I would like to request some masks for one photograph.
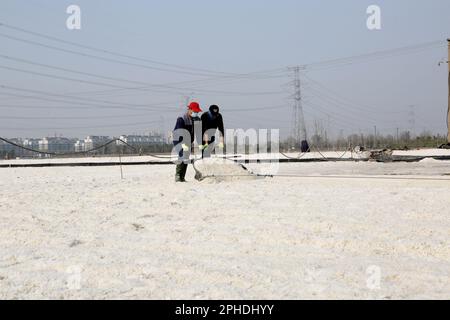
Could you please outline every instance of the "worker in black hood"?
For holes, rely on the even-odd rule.
[[[216,133],[218,128],[219,132],[220,138],[217,146],[222,149],[224,148],[224,127],[223,120],[222,116],[219,111],[219,107],[216,105],[211,105],[208,112],[203,113],[201,117],[202,125],[202,135],[203,139],[202,144],[199,148],[202,150],[202,154],[205,155],[205,150],[208,156],[212,150],[208,150],[208,146],[216,141]]]

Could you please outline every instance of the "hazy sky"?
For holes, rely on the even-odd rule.
[[[114,55],[56,41],[0,25],[0,136],[40,137],[53,134],[75,137],[145,133],[153,129],[166,131],[172,129],[188,98],[198,100],[205,110],[211,103],[220,105],[227,128],[280,128],[283,135],[289,133],[292,115],[292,73],[286,67],[362,55],[374,52],[418,45],[418,50],[400,50],[391,55],[345,60],[346,64],[312,65],[301,73],[304,111],[309,135],[316,121],[332,133],[373,132],[374,124],[383,134],[415,128],[417,134],[424,130],[444,134],[446,130],[447,92],[447,65],[438,66],[439,61],[447,58],[446,38],[450,37],[450,2],[446,0],[418,1],[406,0],[286,1],[237,0],[219,1],[125,1],[1,0],[0,5],[0,23],[64,40],[137,58]],[[368,31],[366,8],[372,4],[381,6],[382,30]],[[81,6],[81,30],[68,30],[66,26],[66,8],[72,4]],[[442,41],[432,46],[421,46],[432,41]]]

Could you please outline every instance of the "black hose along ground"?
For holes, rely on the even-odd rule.
[[[170,165],[174,163],[171,155],[166,156],[150,153],[139,153],[137,149],[133,146],[120,139],[113,139],[101,145],[89,150],[77,152],[61,153],[48,152],[37,150],[22,146],[7,139],[0,137],[0,141],[3,141],[9,144],[22,149],[39,154],[62,157],[82,155],[86,155],[90,153],[101,149],[115,142],[119,142],[134,151],[140,156],[147,156],[159,159],[166,159],[166,161],[145,161],[123,162],[119,161],[113,162],[83,162],[61,163],[39,163],[17,164],[12,163],[0,164],[0,168],[36,167],[80,166],[104,166],[127,165]],[[338,157],[327,157],[323,155],[321,151],[316,148],[321,158],[302,158],[307,153],[302,153],[296,157],[291,157],[280,151],[280,154],[286,158],[270,159],[238,159],[242,156],[238,154],[231,154],[222,158],[231,160],[242,165],[245,170],[250,171],[241,164],[249,163],[265,163],[276,162],[283,163],[320,162],[329,161],[333,162],[342,161],[369,161],[369,159],[365,159],[343,158],[348,150]],[[437,160],[450,160],[450,156],[393,156],[388,159],[374,159],[374,161],[381,162],[417,162],[427,158],[431,158]],[[114,154],[109,157],[114,157]]]

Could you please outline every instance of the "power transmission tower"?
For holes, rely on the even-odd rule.
[[[412,105],[408,106],[410,110],[408,111],[409,116],[409,123],[411,132],[411,136],[414,138],[416,135],[416,130],[415,126],[416,124],[415,109],[415,105]]]
[[[297,146],[306,144],[307,138],[306,128],[304,118],[302,103],[302,95],[300,73],[300,67],[296,66],[289,69],[293,71],[294,75],[293,88],[294,86],[294,101],[292,119],[292,136],[294,139]]]
[[[165,120],[163,116],[161,114],[160,119],[160,129],[159,127],[160,133],[161,135],[165,136]]]
[[[183,110],[187,107],[192,100],[194,95],[194,92],[191,92],[190,94],[183,97],[184,99],[183,104],[184,102],[183,109]]]

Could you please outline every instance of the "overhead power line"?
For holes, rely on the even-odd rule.
[[[161,68],[149,66],[147,65],[123,61],[91,54],[85,53],[78,51],[56,47],[54,46],[41,43],[34,41],[16,37],[1,33],[0,32],[0,36],[8,39],[46,48],[75,55],[82,56],[94,59],[105,62],[110,62],[125,65],[148,69],[156,71],[168,71],[168,70]],[[193,75],[199,75],[196,73],[189,72],[183,71],[179,71],[175,73],[179,73]]]
[[[209,90],[194,88],[176,87],[167,85],[151,84],[140,81],[137,81],[120,78],[112,77],[86,72],[71,69],[57,66],[40,63],[20,58],[17,58],[2,54],[0,54],[0,57],[4,59],[30,65],[32,65],[52,69],[60,71],[78,74],[102,79],[142,85],[138,87],[126,87],[105,83],[95,82],[88,80],[70,78],[54,75],[50,75],[32,71],[15,68],[7,66],[1,66],[1,68],[7,69],[12,71],[23,72],[47,77],[56,78],[61,80],[81,82],[82,83],[96,85],[111,87],[126,90],[135,90],[152,91],[151,87],[170,89],[173,91],[161,91],[154,90],[158,92],[166,92],[173,93],[174,90],[178,94],[182,95],[185,91],[198,91],[215,94],[236,95],[269,95],[282,93],[280,91],[276,92],[235,92],[227,91]]]
[[[0,34],[2,36],[9,39],[47,48],[48,49],[63,51],[64,52],[115,63],[128,65],[142,68],[146,68],[154,70],[193,75],[206,76],[210,78],[172,83],[173,84],[177,84],[200,83],[206,81],[214,81],[218,80],[223,81],[249,78],[247,79],[259,79],[272,78],[274,74],[284,71],[284,68],[271,69],[246,73],[235,73],[214,71],[205,69],[189,67],[166,63],[144,58],[128,55],[108,50],[69,41],[52,36],[21,28],[0,22],[0,27],[6,28],[24,33],[49,40],[104,54],[108,54],[113,56],[154,64],[173,67],[179,69],[199,71],[197,73],[167,69],[146,65],[113,59],[57,47],[38,42],[16,37],[10,35]],[[210,74],[204,74],[204,72],[208,72]],[[216,76],[211,77],[212,73]]]
[[[120,123],[103,125],[87,126],[80,126],[70,127],[66,126],[62,127],[30,127],[22,128],[14,126],[15,127],[2,126],[3,129],[18,130],[55,130],[76,129],[87,129],[106,128],[125,127],[143,125],[147,125],[155,123],[157,123],[161,120],[153,120],[151,121],[140,122],[128,123]]]
[[[23,120],[81,120],[100,119],[129,118],[147,116],[150,114],[148,113],[142,113],[140,114],[136,114],[114,115],[104,115],[96,116],[92,115],[86,116],[16,116],[2,115],[0,119]]]
[[[249,73],[237,73],[225,72],[200,68],[196,68],[158,61],[153,59],[138,57],[109,50],[62,39],[57,37],[29,30],[2,22],[0,22],[0,27],[31,35],[56,42],[97,52],[114,56],[168,67],[176,69],[180,69],[201,72],[200,75],[206,75],[204,73],[208,73],[207,77],[212,74],[224,76],[241,77],[268,73],[283,70],[283,68],[279,68],[262,71],[258,71]],[[398,54],[405,54],[431,48],[442,47],[447,44],[443,41],[438,40],[397,48],[377,51],[370,53],[363,54],[340,58],[321,61],[300,65],[300,66],[309,70],[316,68],[321,68],[344,64],[353,63],[357,61],[361,61],[394,56]],[[180,71],[159,68],[161,71],[178,72]],[[14,40],[18,40],[16,37]]]
[[[304,74],[303,76],[307,79],[309,84],[316,88],[315,90],[321,90],[320,93],[325,95],[336,102],[342,103],[349,106],[355,110],[366,113],[374,114],[375,115],[379,115],[379,111],[377,111],[377,108],[365,105],[358,102],[351,101],[349,98],[344,97],[340,94],[337,93],[316,80],[312,79],[309,75]]]
[[[3,34],[1,36],[9,39],[28,43],[52,49],[85,56],[97,59],[99,58],[106,61],[144,68],[151,69],[157,71],[169,72],[181,74],[209,76],[211,76],[211,72],[206,71],[201,72],[196,72],[170,69],[153,66],[145,65],[141,63],[137,63],[121,61],[116,59],[108,58],[72,50],[59,48],[30,40],[25,39]],[[110,54],[110,55],[117,56],[125,57],[132,60],[136,60],[141,61],[146,60],[130,56],[114,53],[111,51],[96,48],[68,41],[54,37],[41,34],[36,32],[30,31],[23,29],[0,23],[0,27],[7,28],[25,33],[55,41],[86,49],[93,51]],[[151,59],[146,61],[154,64],[163,65],[163,63],[151,62]],[[178,69],[185,69],[189,70],[191,68],[178,66]]]
[[[131,55],[120,53],[110,50],[95,47],[62,39],[60,38],[29,30],[1,22],[0,23],[0,27],[1,27],[32,35],[49,40],[85,49],[118,57],[125,58],[132,60],[144,62],[168,67],[172,68],[177,69],[189,70],[198,72],[211,74],[226,76],[245,76],[249,74],[242,74],[226,72],[212,70],[201,68],[197,68],[175,64],[163,62],[151,59],[146,58],[138,57]],[[158,69],[162,71],[174,72],[178,73],[180,72],[176,70],[164,69]]]
[[[397,48],[377,51],[369,53],[334,59],[310,63],[301,65],[306,71],[310,71],[321,70],[342,66],[350,65],[356,63],[371,61],[408,54],[411,54],[430,49],[443,47],[446,45],[444,41],[437,40],[439,41],[433,41]]]
[[[48,101],[63,103],[76,103],[82,105],[93,107],[103,108],[108,109],[123,109],[136,110],[134,109],[143,110],[150,110],[152,109],[161,111],[161,107],[157,107],[147,104],[129,104],[119,103],[111,101],[92,99],[69,95],[60,94],[37,90],[26,89],[0,84],[0,89],[4,89],[11,90],[17,92],[23,93],[24,92],[37,94],[41,96],[29,96],[17,94],[9,93],[7,94],[19,97],[26,98]],[[42,95],[46,96],[55,97],[60,98],[58,99],[44,97]],[[173,107],[172,110],[178,110],[178,108]],[[169,107],[164,107],[164,110],[171,108]]]
[[[338,114],[345,117],[355,118],[368,121],[367,120],[371,121],[375,123],[379,121],[386,122],[390,122],[390,120],[383,120],[380,118],[380,114],[369,112],[365,112],[354,108],[340,101],[334,99],[322,91],[317,90],[311,87],[309,87],[307,93],[312,97],[321,101],[326,104],[333,109],[335,114]]]
[[[0,104],[0,108],[9,109],[50,109],[65,110],[76,109],[80,107],[80,105],[73,102],[66,102],[69,104],[59,105],[40,105],[30,104],[26,105],[6,104]],[[150,110],[146,110],[146,112],[160,112],[161,108],[168,109],[167,111],[174,111],[178,112],[179,108],[172,107],[180,102],[178,101],[170,101],[172,102],[156,103],[151,103],[147,106],[155,108]],[[31,97],[13,94],[3,93],[5,92],[0,92],[0,96],[9,96],[18,97],[23,99],[28,98],[32,99]],[[81,107],[84,109],[91,109],[96,106]],[[146,109],[142,108],[141,111]],[[43,101],[49,101],[48,99]],[[54,100],[50,102],[55,102]]]

